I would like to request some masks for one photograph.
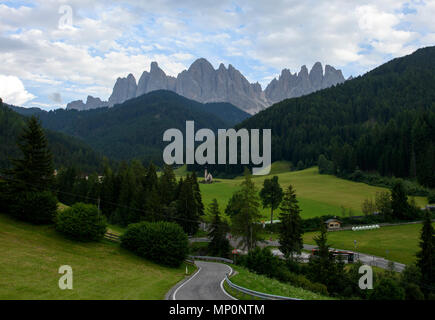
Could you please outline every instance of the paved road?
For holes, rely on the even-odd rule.
[[[170,292],[168,298],[170,300],[231,300],[234,299],[223,290],[223,284],[226,274],[231,273],[232,269],[228,266],[224,264],[211,262],[196,261],[195,263],[199,268],[197,272],[186,281],[174,287]]]
[[[352,251],[358,254],[357,258],[364,264],[375,266],[385,269],[389,269],[389,263],[390,261],[384,258],[363,253]],[[273,241],[267,240],[263,243],[259,243],[259,246],[263,247],[264,246],[270,246],[279,247],[279,241]],[[394,269],[398,272],[402,272],[406,266],[406,265],[398,262],[394,262]],[[191,238],[190,241],[193,242],[206,242],[210,240],[207,238]],[[317,246],[312,245],[304,244],[304,249],[311,250]],[[230,242],[233,247],[237,247],[238,242],[233,237]],[[343,250],[339,249],[335,248],[337,250]],[[347,249],[342,251],[348,251]]]

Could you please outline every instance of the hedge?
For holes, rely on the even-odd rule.
[[[178,224],[170,222],[142,222],[129,225],[126,231],[121,237],[121,246],[139,255],[156,263],[172,267],[178,267],[185,259],[189,251],[188,244],[188,238],[184,231]]]
[[[97,207],[95,205],[80,203],[76,203],[70,208],[64,210],[58,213],[55,220],[56,229],[68,237],[75,240],[82,241],[97,241],[102,239],[107,230],[107,223],[105,217],[100,214]]]

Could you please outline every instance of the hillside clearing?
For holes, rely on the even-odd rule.
[[[286,171],[288,167],[282,162],[272,164],[272,172],[276,173],[266,176],[253,176],[253,180],[261,190],[264,179],[269,178],[274,175],[278,176],[280,185],[285,189],[290,183],[295,188],[300,207],[302,211],[300,215],[304,218],[308,218],[325,215],[343,216],[342,207],[346,208],[347,214],[351,208],[353,215],[362,215],[361,205],[365,198],[374,198],[376,192],[387,191],[388,189],[342,179],[336,177],[331,175],[319,175],[317,167],[311,168],[299,171]],[[211,202],[213,198],[217,198],[221,211],[224,211],[227,204],[233,193],[238,190],[241,182],[240,177],[233,179],[217,179],[217,182],[212,184],[200,184],[204,204],[207,205]],[[419,206],[423,206],[427,203],[425,198],[421,197],[414,197]],[[270,219],[270,209],[266,209],[260,208],[265,219]],[[275,217],[277,217],[279,210],[276,210]],[[200,179],[203,179],[199,173]]]

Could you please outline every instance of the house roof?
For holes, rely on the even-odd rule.
[[[325,223],[336,222],[340,223],[342,222],[337,219],[329,219],[325,221]]]

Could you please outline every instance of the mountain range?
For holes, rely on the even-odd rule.
[[[138,82],[132,74],[124,78],[118,78],[108,101],[103,101],[98,98],[88,96],[86,103],[80,100],[69,103],[66,109],[87,110],[107,106],[111,107],[131,99],[156,90],[169,90],[187,98],[203,103],[216,102],[228,102],[251,114],[255,114],[273,104],[288,98],[297,97],[339,84],[345,81],[341,71],[326,64],[324,73],[321,62],[316,62],[309,72],[306,66],[302,66],[300,72],[292,74],[289,69],[283,69],[278,79],[273,79],[264,91],[259,83],[250,83],[239,70],[235,69],[231,64],[226,68],[222,63],[217,70],[205,58],[199,58],[188,69],[183,71],[176,77],[169,76],[158,66],[157,62],[151,62],[150,71],[144,71]]]

